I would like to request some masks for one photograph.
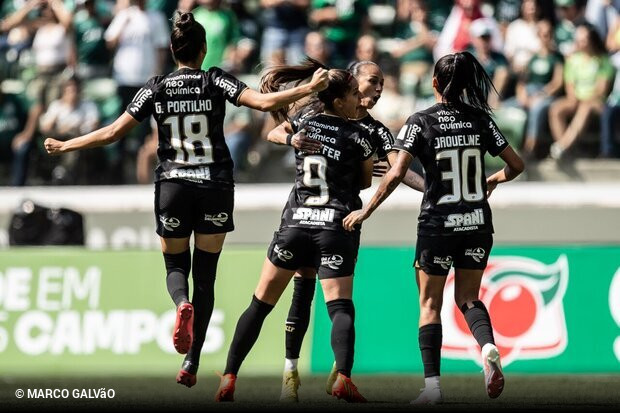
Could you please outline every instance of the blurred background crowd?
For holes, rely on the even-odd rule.
[[[270,64],[299,62],[306,54],[336,68],[345,68],[358,59],[376,61],[385,73],[384,93],[371,113],[396,134],[409,115],[434,103],[431,82],[433,62],[447,53],[469,50],[479,59],[495,83],[498,94],[490,97],[497,122],[514,147],[532,164],[548,157],[567,164],[579,158],[619,158],[620,81],[615,81],[620,65],[620,0],[230,0],[0,0],[0,185],[130,184],[151,182],[156,159],[157,131],[148,122],[114,145],[55,158],[46,156],[42,147],[44,136],[73,137],[114,121],[149,77],[175,70],[168,44],[173,10],[191,10],[207,31],[208,53],[202,68],[219,66],[256,88],[262,70]],[[266,114],[228,105],[225,135],[234,160],[238,182],[291,181],[292,150],[266,143],[263,138],[274,125]]]

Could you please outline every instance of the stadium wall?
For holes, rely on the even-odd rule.
[[[166,291],[161,254],[153,251],[91,251],[69,248],[27,249],[0,252],[0,356],[3,375],[85,375],[169,374],[177,370],[182,358],[173,350],[170,337],[175,314]],[[620,246],[555,247],[498,247],[494,249],[483,283],[482,298],[490,310],[497,340],[507,371],[526,373],[620,373]],[[422,368],[417,349],[417,293],[411,263],[414,251],[410,248],[382,247],[362,247],[358,263],[355,290],[357,339],[355,369],[357,373],[421,372]],[[204,348],[201,368],[207,372],[222,369],[237,319],[250,301],[264,256],[264,249],[232,246],[221,257],[216,292],[216,305]],[[479,372],[477,347],[453,301],[452,275],[448,277],[442,318],[444,325],[443,372]],[[284,327],[291,290],[290,286],[280,303],[267,320],[258,342],[243,367],[244,374],[276,374],[281,371],[284,354]],[[300,369],[305,372],[324,372],[330,369],[333,357],[330,347],[330,325],[321,292],[317,289],[312,325],[307,334]]]
[[[0,303],[0,362],[3,374],[123,375],[138,374],[164,375],[177,370],[182,358],[172,349],[170,334],[175,315],[166,292],[161,254],[153,233],[152,187],[34,188],[0,190],[0,222],[8,223],[11,211],[25,198],[43,205],[74,208],[84,214],[89,248],[8,248],[7,226],[0,230]],[[496,230],[495,245],[483,283],[482,300],[489,306],[507,371],[530,373],[620,373],[620,184],[537,184],[517,183],[498,188],[491,199]],[[362,247],[357,268],[355,297],[357,313],[356,373],[422,372],[417,349],[417,296],[412,267],[415,226],[421,195],[401,188],[364,226]],[[239,185],[236,198],[236,231],[230,236],[220,262],[216,292],[216,308],[205,346],[201,370],[222,370],[237,319],[250,301],[268,244],[278,224],[280,211],[289,191],[290,185]],[[443,371],[449,372],[478,372],[477,350],[452,299],[452,277],[448,278],[442,318],[444,323]],[[260,338],[242,370],[248,374],[279,374],[284,356],[284,324],[291,292],[290,287],[266,323]],[[302,352],[301,371],[322,373],[331,367],[330,327],[321,292],[317,289],[313,318]]]

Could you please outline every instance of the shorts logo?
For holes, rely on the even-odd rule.
[[[343,260],[342,256],[338,255],[333,255],[329,256],[325,256],[321,258],[321,266],[326,266],[332,269],[336,270],[340,269],[340,265],[342,265],[343,261]]]
[[[478,247],[476,248],[470,249],[466,249],[465,254],[463,255],[472,257],[473,260],[479,263],[483,260],[486,254],[485,250],[482,248]]]
[[[163,225],[164,229],[169,230],[167,231],[172,231],[177,228],[180,224],[180,220],[174,217],[172,217],[168,218],[160,214],[159,219],[160,221]]]
[[[287,261],[293,258],[293,253],[287,250],[283,249],[282,249],[276,244],[274,247],[274,251],[277,255],[279,259],[283,261]]]
[[[433,264],[437,264],[441,266],[442,268],[446,270],[450,269],[453,260],[451,256],[442,257],[438,257],[437,256],[433,257]]]
[[[212,215],[206,214],[204,220],[212,222],[215,226],[222,227],[225,222],[227,222],[228,218],[228,214],[223,212],[221,212],[216,215]]]
[[[291,332],[291,333],[295,331],[295,323],[293,322],[288,322],[288,320],[285,324],[285,331],[287,332]]]

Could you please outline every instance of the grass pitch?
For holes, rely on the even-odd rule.
[[[278,404],[281,382],[280,377],[240,377],[237,382],[235,403],[216,404],[212,400],[219,383],[219,377],[203,371],[196,385],[192,389],[176,384],[174,375],[164,378],[118,377],[46,378],[0,377],[0,411],[47,411],[51,410],[124,411],[167,411],[174,412],[197,411],[207,412],[228,411],[377,411],[408,411],[433,410],[488,411],[498,409],[514,411],[532,410],[545,411],[553,410],[576,411],[617,411],[620,406],[620,375],[507,375],[505,391],[498,399],[492,400],[487,397],[483,385],[482,375],[448,375],[441,378],[445,402],[441,405],[423,409],[409,405],[410,400],[416,397],[424,383],[421,376],[402,375],[396,376],[359,375],[353,377],[360,391],[370,402],[366,405],[353,405],[333,399],[325,393],[325,376],[302,377],[302,385],[299,392],[300,404]],[[102,389],[115,389],[114,399],[77,399],[72,397],[73,389]],[[68,389],[69,398],[49,399],[27,397],[27,389]],[[24,390],[25,396],[20,399],[15,395],[18,389]]]

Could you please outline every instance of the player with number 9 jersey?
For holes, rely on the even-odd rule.
[[[351,402],[365,401],[351,380],[354,350],[354,308],[352,299],[353,277],[359,243],[359,233],[349,233],[343,229],[342,220],[351,211],[360,206],[359,191],[371,185],[373,149],[367,132],[349,119],[354,118],[361,101],[357,81],[350,72],[343,70],[329,70],[329,86],[319,93],[312,104],[322,109],[292,121],[294,128],[305,128],[310,138],[322,143],[321,147],[312,153],[296,151],[296,174],[295,183],[283,212],[281,224],[269,247],[258,284],[249,306],[239,319],[229,351],[225,370],[216,397],[216,401],[232,401],[238,372],[242,363],[258,338],[263,322],[280,297],[298,268],[309,267],[317,271],[332,322],[332,337],[339,337],[332,344],[339,374],[333,395]],[[262,90],[279,90],[284,84],[299,81],[322,64],[311,58],[297,66],[275,66],[264,79]],[[276,120],[286,119],[287,107],[275,114]]]

